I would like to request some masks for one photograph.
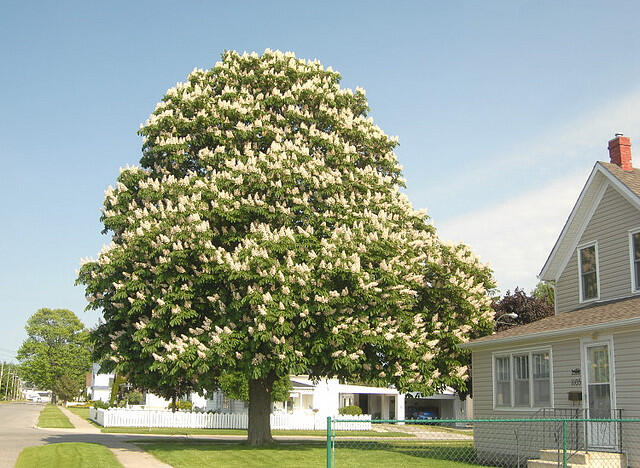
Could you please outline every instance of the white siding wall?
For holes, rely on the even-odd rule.
[[[554,406],[558,408],[570,408],[571,404],[568,399],[568,391],[573,390],[581,391],[581,387],[571,387],[571,369],[581,367],[580,356],[580,342],[578,337],[566,340],[551,342],[529,342],[516,345],[498,346],[489,350],[473,351],[472,371],[473,377],[473,416],[477,419],[516,419],[527,418],[533,415],[536,409],[514,410],[493,409],[493,387],[492,352],[507,352],[523,349],[527,349],[551,345],[552,355]],[[507,456],[515,456],[516,450],[515,429],[518,424],[474,423],[474,444],[480,455],[484,453],[490,454],[501,453]]]
[[[578,244],[579,245],[593,241],[598,241],[598,248],[600,283],[600,300],[608,300],[631,295],[631,282],[628,230],[640,227],[640,212],[621,196],[617,190],[610,186],[606,190],[602,199]],[[561,274],[556,285],[557,313],[565,312],[573,310],[580,306],[578,266],[578,254],[574,251],[565,269]]]
[[[626,327],[602,331],[597,335],[589,334],[582,337],[587,339],[596,337],[613,336],[613,344],[616,408],[621,409],[623,418],[640,418],[640,371],[637,363],[640,358],[640,330]],[[474,417],[481,419],[511,419],[528,417],[532,412],[493,410],[492,353],[536,346],[535,342],[530,341],[516,346],[496,346],[490,350],[473,351],[473,383]],[[553,360],[554,408],[583,407],[572,403],[568,399],[568,391],[582,391],[582,388],[571,384],[576,377],[570,372],[575,368],[582,368],[580,336],[568,339],[552,341],[539,339],[537,345],[551,345]],[[479,452],[496,452],[513,453],[515,438],[513,431],[507,430],[499,437],[495,437],[495,426],[491,429],[481,424],[475,424],[475,444]],[[628,453],[630,466],[640,466],[640,423],[624,423],[622,430],[623,449]],[[581,369],[581,378],[585,379],[586,369]]]
[[[640,331],[636,331],[614,334],[614,350],[616,393],[616,406],[621,409],[623,418],[640,418],[640,370],[637,363],[640,358]],[[640,423],[624,423],[622,429],[623,444],[628,452],[630,466],[640,466]]]
[[[567,397],[569,391],[580,391],[581,387],[571,387],[571,369],[581,367],[580,354],[580,343],[579,338],[572,338],[563,341],[547,342],[532,342],[509,346],[496,347],[489,350],[474,351],[472,368],[473,376],[473,408],[475,418],[522,418],[534,412],[535,409],[522,411],[498,410],[493,410],[493,391],[492,352],[508,352],[512,350],[551,346],[553,366],[553,377],[554,406],[558,408],[568,408],[572,406]]]

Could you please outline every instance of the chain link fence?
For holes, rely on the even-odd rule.
[[[335,429],[344,423],[354,424],[354,420],[329,418],[327,424],[327,468],[383,467],[388,468],[413,467],[436,468],[496,467],[523,468],[565,467],[574,468],[640,468],[640,419],[602,419],[566,418],[445,420],[388,420],[372,421],[370,431],[344,431]]]

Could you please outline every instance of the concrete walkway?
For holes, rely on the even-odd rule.
[[[147,452],[132,444],[124,441],[119,437],[104,437],[99,428],[93,425],[83,418],[75,414],[63,407],[58,407],[69,419],[75,427],[72,431],[83,434],[100,434],[101,443],[110,449],[114,454],[120,463],[126,468],[171,468],[171,466],[164,463],[157,459]]]

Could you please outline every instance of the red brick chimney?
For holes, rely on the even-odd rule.
[[[624,136],[620,133],[616,133],[614,138],[608,142],[608,146],[610,157],[610,162],[617,165],[626,171],[632,171],[631,145],[630,138]]]

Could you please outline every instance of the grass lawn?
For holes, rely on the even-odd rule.
[[[106,428],[102,428],[100,432],[107,433],[151,434],[174,435],[230,435],[247,436],[247,430],[241,429],[208,429],[186,428],[145,428],[123,427],[110,427]],[[336,431],[337,435],[341,436],[370,437],[413,437],[415,435],[401,432],[350,431]],[[326,431],[300,430],[272,430],[272,435],[277,436],[313,436],[326,437]]]
[[[105,468],[123,468],[109,449],[99,444],[81,443],[58,443],[41,446],[25,448],[20,454],[16,464],[14,468],[33,468],[37,467],[58,468],[92,468],[96,467]]]
[[[322,443],[280,443],[262,448],[254,448],[241,443],[213,442],[190,442],[156,441],[136,443],[142,448],[148,451],[160,460],[177,468],[199,468],[203,466],[218,466],[228,468],[293,468],[326,465],[326,445]],[[480,466],[459,460],[469,460],[473,455],[471,444],[431,444],[410,445],[393,442],[372,443],[361,441],[353,442],[351,447],[346,446],[349,442],[345,441],[343,447],[338,446],[335,450],[335,467],[366,468],[374,466],[383,466],[387,468],[403,468],[408,466],[426,468],[467,468]]]
[[[53,404],[47,404],[41,412],[38,421],[37,426],[45,428],[74,428],[74,427],[67,417]]]
[[[83,418],[89,420],[89,408],[87,407],[76,407],[70,406],[72,407],[67,407],[66,409],[75,414]]]
[[[414,425],[419,426],[422,430],[430,432],[445,432],[463,435],[473,436],[473,429],[463,429],[453,428],[446,426],[439,425],[433,424],[406,424],[409,425]]]

